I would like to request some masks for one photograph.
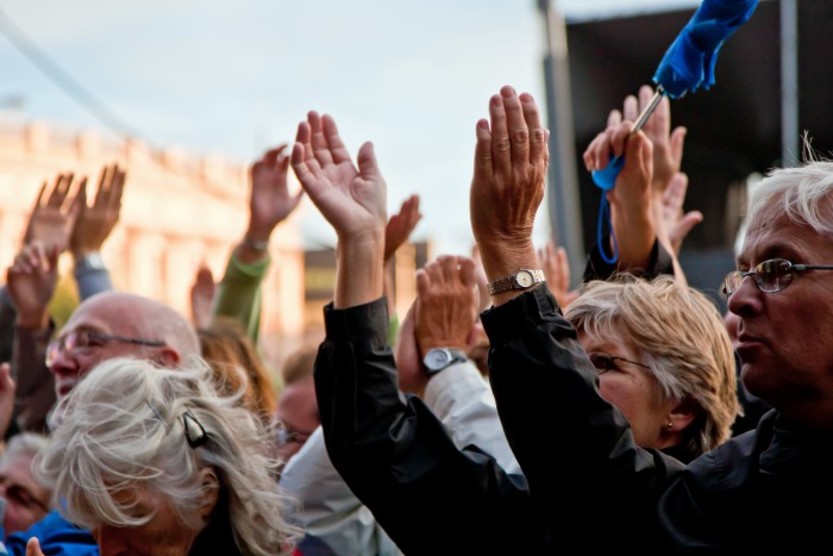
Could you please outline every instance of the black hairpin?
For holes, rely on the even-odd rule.
[[[191,448],[196,448],[206,443],[208,439],[207,433],[202,425],[190,410],[186,410],[182,417],[182,422],[186,438],[188,443]]]

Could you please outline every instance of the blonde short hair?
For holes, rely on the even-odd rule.
[[[641,351],[664,396],[669,399],[693,401],[701,414],[690,427],[685,448],[696,455],[715,447],[731,437],[731,425],[741,410],[737,397],[737,383],[734,351],[723,321],[714,304],[701,292],[678,283],[671,276],[662,276],[650,281],[623,274],[608,281],[594,281],[587,284],[582,294],[566,308],[565,316],[577,329],[601,337],[621,334]]]

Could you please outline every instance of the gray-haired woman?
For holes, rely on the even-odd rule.
[[[269,457],[267,437],[258,418],[243,407],[238,395],[223,398],[213,389],[210,368],[200,359],[173,370],[160,368],[146,361],[118,358],[104,362],[91,371],[69,396],[66,418],[54,432],[50,446],[35,466],[38,474],[54,486],[63,512],[71,522],[91,529],[102,554],[165,555],[231,554],[270,555],[291,553],[297,531],[283,520],[287,502],[274,479],[275,462]]]

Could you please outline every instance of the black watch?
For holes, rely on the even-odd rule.
[[[455,363],[467,361],[467,356],[465,352],[461,350],[453,348],[432,348],[427,352],[423,358],[423,363],[429,375],[433,375]]]

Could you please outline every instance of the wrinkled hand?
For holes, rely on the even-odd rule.
[[[548,131],[543,127],[535,101],[527,92],[518,96],[512,87],[504,86],[500,94],[492,97],[489,105],[491,124],[485,120],[478,121],[476,128],[477,139],[473,177],[470,198],[470,213],[473,232],[483,255],[487,273],[492,273],[489,264],[494,259],[500,259],[514,251],[531,249],[531,237],[535,216],[543,196],[549,155],[547,147]]]
[[[14,306],[17,313],[17,323],[21,326],[29,328],[44,328],[48,323],[47,308],[55,289],[58,279],[57,266],[59,253],[56,247],[47,248],[39,241],[34,241],[28,245],[16,256],[12,265],[7,272],[7,286],[11,302]]]
[[[643,130],[654,146],[653,157],[653,175],[652,188],[655,195],[659,196],[667,189],[672,179],[680,170],[682,160],[685,137],[687,132],[686,128],[681,126],[671,130],[671,117],[670,100],[664,95],[654,112],[644,125]],[[639,114],[649,103],[655,91],[648,85],[640,87],[638,100],[632,95],[626,98],[623,109],[623,116],[625,120],[635,121]]]
[[[328,115],[319,116],[316,112],[309,112],[307,121],[299,124],[296,141],[292,154],[292,166],[302,186],[318,209],[334,228],[340,240],[366,237],[375,238],[381,243],[386,222],[386,185],[379,171],[372,144],[368,142],[363,144],[358,153],[358,169],[353,163],[340,137],[334,120]]]
[[[684,214],[683,205],[685,200],[688,184],[688,176],[679,171],[674,177],[662,197],[662,221],[674,254],[679,255],[682,244],[686,236],[695,226],[703,221],[703,214],[699,211],[691,211]]]
[[[419,210],[419,195],[411,195],[402,204],[398,213],[391,216],[385,228],[385,243],[384,260],[387,261],[391,259],[399,248],[406,242],[417,225],[422,216]]]
[[[59,253],[67,249],[72,231],[79,214],[85,201],[86,178],[82,178],[74,190],[72,186],[74,178],[72,173],[58,174],[48,196],[44,201],[44,196],[48,187],[48,183],[44,182],[40,190],[28,222],[24,239],[24,246],[36,240],[48,247],[55,247]]]
[[[546,246],[538,250],[538,257],[545,275],[546,282],[551,292],[555,297],[562,309],[566,308],[580,293],[576,290],[570,290],[570,270],[569,263],[565,249],[560,246],[556,247],[554,242],[551,239]]]
[[[11,368],[8,362],[0,364],[0,434],[5,435],[11,422],[13,414],[16,386],[15,382],[11,377]]]
[[[474,261],[466,257],[456,256],[441,256],[435,261],[429,263],[417,272],[417,295],[415,317],[415,336],[421,353],[425,354],[429,349],[436,347],[453,347],[465,350],[469,334],[477,318],[477,299]]]
[[[87,206],[86,186],[80,190],[81,208],[70,239],[70,248],[76,258],[80,258],[87,254],[100,251],[101,247],[119,220],[122,196],[127,173],[116,164],[112,164],[102,169],[96,194],[92,206]]]
[[[192,320],[196,329],[205,329],[210,326],[212,318],[212,310],[214,299],[216,292],[216,285],[211,271],[207,266],[203,265],[197,271],[194,282],[191,288],[190,293]]]
[[[287,183],[289,159],[288,155],[284,153],[287,145],[283,144],[266,152],[261,159],[252,164],[250,168],[250,184],[249,223],[246,235],[249,240],[260,242],[268,241],[274,228],[291,214],[298,205],[303,195],[303,190],[298,191],[295,195],[290,195]]]

